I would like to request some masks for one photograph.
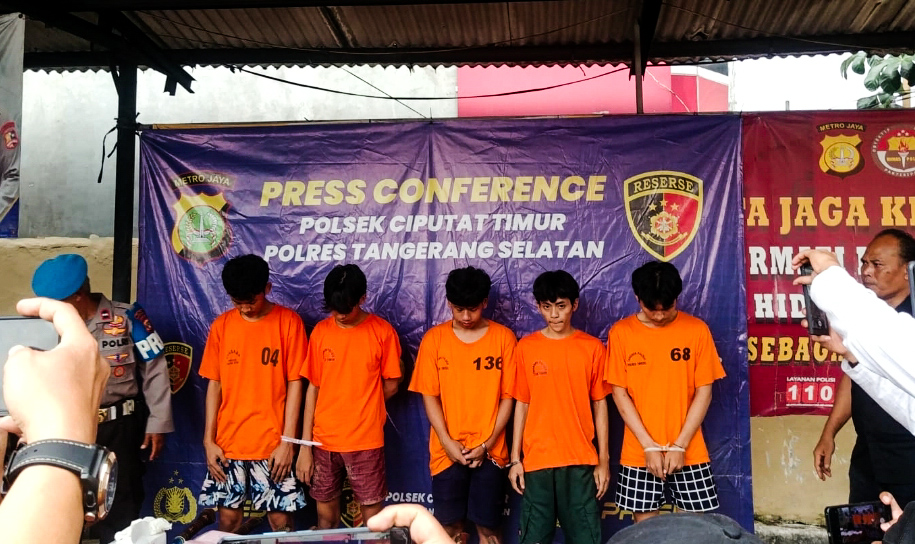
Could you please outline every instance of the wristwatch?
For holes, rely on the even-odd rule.
[[[85,521],[92,522],[104,519],[112,507],[117,481],[117,462],[115,454],[102,446],[66,440],[53,439],[36,441],[28,444],[20,444],[12,454],[7,465],[3,478],[2,493],[6,493],[21,471],[29,466],[38,464],[55,466],[69,470],[80,478]]]

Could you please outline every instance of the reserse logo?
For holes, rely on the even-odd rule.
[[[668,261],[686,249],[697,233],[702,216],[703,200],[703,180],[686,173],[675,171],[652,171],[633,176],[623,182],[623,191],[625,208],[631,232],[642,247],[652,255],[662,261]]]

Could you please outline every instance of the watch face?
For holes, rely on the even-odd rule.
[[[116,456],[113,452],[108,452],[106,460],[99,475],[99,504],[98,519],[105,519],[113,504],[117,485],[118,467]]]

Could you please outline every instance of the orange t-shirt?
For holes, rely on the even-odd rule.
[[[626,388],[647,431],[656,442],[663,446],[674,442],[678,437],[697,388],[712,383],[725,375],[709,329],[702,320],[680,311],[673,322],[661,328],[649,327],[640,322],[636,314],[615,323],[609,333],[605,380],[611,384]],[[642,447],[628,426],[625,430],[620,462],[624,465],[642,467],[646,464]],[[684,464],[689,465],[710,461],[700,427],[686,448]]]
[[[301,375],[320,388],[314,415],[313,439],[321,443],[323,449],[336,452],[361,451],[383,447],[386,412],[382,384],[382,379],[396,379],[402,376],[400,362],[401,348],[397,334],[388,322],[372,313],[363,322],[352,328],[340,328],[332,317],[325,318],[315,326],[310,339],[305,363]]]
[[[523,462],[525,471],[529,471],[575,465],[598,465],[598,456],[593,444],[594,430],[591,402],[605,398],[608,390],[603,380],[603,367],[606,355],[604,347],[598,339],[577,329],[572,335],[562,339],[549,339],[539,331],[520,339],[516,351],[517,375],[512,395],[516,400],[530,404],[523,432]]]
[[[477,447],[490,437],[495,426],[500,401],[511,397],[512,382],[515,374],[514,355],[516,340],[513,332],[506,327],[491,321],[485,334],[473,343],[465,343],[457,337],[450,320],[432,328],[423,336],[409,389],[420,394],[439,397],[449,435],[468,449]],[[430,472],[434,476],[452,465],[434,429],[430,428]],[[503,430],[489,450],[490,457],[501,465],[507,464],[509,456]]]
[[[200,376],[221,383],[221,402],[217,412],[216,431],[216,444],[222,448],[227,458],[235,460],[259,460],[268,458],[279,444],[284,425],[287,382],[298,380],[305,354],[307,339],[302,320],[293,310],[275,304],[271,311],[259,321],[251,322],[244,320],[236,309],[229,310],[216,318],[211,326],[199,371]]]

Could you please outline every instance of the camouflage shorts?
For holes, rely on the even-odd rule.
[[[221,507],[235,509],[243,508],[246,498],[251,498],[252,508],[256,510],[291,512],[303,508],[306,504],[304,494],[292,472],[279,483],[272,481],[266,460],[243,461],[237,460],[227,460],[228,465],[225,469],[226,482],[217,482],[208,471],[199,496],[200,505],[206,507]]]

